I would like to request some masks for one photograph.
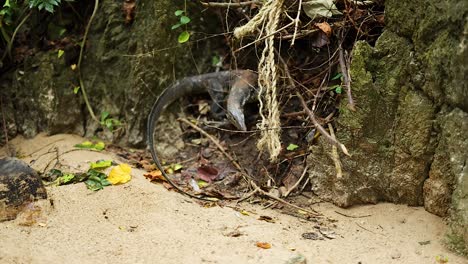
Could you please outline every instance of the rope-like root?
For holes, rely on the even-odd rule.
[[[257,143],[258,149],[262,150],[266,149],[269,152],[271,161],[275,161],[281,150],[280,134],[281,130],[279,106],[277,98],[277,68],[275,63],[274,40],[274,36],[277,29],[284,0],[271,0],[263,5],[258,14],[254,17],[245,25],[234,30],[234,37],[239,38],[255,31],[260,25],[264,25],[264,32],[259,33],[265,35],[265,45],[258,67],[259,76],[258,81],[259,90],[258,97],[260,107],[259,112],[261,116],[262,120],[258,127],[261,131],[261,137]]]

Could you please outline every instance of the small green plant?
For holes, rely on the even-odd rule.
[[[190,33],[186,30],[186,25],[192,20],[187,16],[186,15],[186,11],[182,10],[176,10],[174,14],[175,14],[176,17],[179,17],[179,22],[175,24],[171,27],[172,30],[176,29],[182,26],[185,26],[185,30],[179,34],[178,38],[178,42],[180,43],[184,43],[188,41],[190,37]]]
[[[51,13],[55,12],[54,11],[54,8],[60,5],[61,1],[62,0],[29,0],[29,6],[31,9],[36,8],[39,10],[45,9],[47,11]]]
[[[109,112],[105,111],[104,110],[101,114],[100,124],[105,127],[109,129],[110,131],[114,131],[114,128],[121,125],[121,123],[118,119],[110,118],[109,115],[110,115]]]
[[[335,93],[340,94],[342,93],[342,85],[340,84],[336,85],[335,85],[331,87],[330,86],[330,90],[334,91]],[[343,80],[343,74],[341,73],[339,73],[337,74],[331,78],[332,81],[337,80],[339,80],[339,78],[342,82]]]
[[[289,151],[293,151],[297,149],[298,147],[299,149],[299,146],[295,144],[292,143],[288,145],[287,150]]]

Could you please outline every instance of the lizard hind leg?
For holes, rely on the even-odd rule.
[[[219,120],[223,119],[226,115],[226,112],[224,107],[226,95],[227,92],[223,86],[219,81],[215,80],[210,80],[207,84],[207,90],[212,100],[211,106],[211,115],[212,115],[214,119]]]

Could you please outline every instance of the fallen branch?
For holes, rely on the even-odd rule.
[[[201,2],[202,5],[206,7],[215,7],[222,8],[239,7],[248,6],[254,4],[262,5],[263,3],[260,1],[246,1],[244,2],[239,2],[235,3],[229,2],[230,3],[212,2]]]
[[[182,122],[188,125],[212,141],[216,146],[231,162],[239,171],[246,175],[249,179],[251,178],[240,165],[229,153],[227,153],[223,146],[220,144],[218,140],[199,127],[188,120],[184,118],[178,118],[177,120]]]
[[[251,185],[256,189],[254,190],[258,190],[257,192],[261,193],[261,194],[279,202],[296,209],[299,210],[301,210],[308,213],[313,216],[317,217],[318,216],[323,216],[321,213],[317,212],[314,210],[310,210],[302,208],[296,205],[290,203],[278,197],[272,195],[267,192],[264,191],[260,188],[252,181],[251,180]]]
[[[297,182],[284,194],[284,197],[286,197],[298,186],[305,176],[307,172],[308,168],[308,166],[305,166],[304,170],[301,176]]]
[[[304,109],[317,129],[328,141],[334,145],[335,145],[340,148],[343,153],[348,156],[350,156],[350,155],[345,146],[337,140],[329,135],[323,127],[317,121],[312,111],[308,108],[304,99],[297,91],[296,93],[297,97],[299,98]]]
[[[342,213],[338,211],[335,211],[335,213],[336,213],[343,216],[351,218],[363,218],[373,216],[369,214],[370,215],[367,215],[355,216]]]
[[[290,47],[294,46],[295,41],[298,27],[298,25],[300,21],[300,17],[302,5],[302,0],[299,0],[297,15],[294,21],[295,23],[295,27]]]

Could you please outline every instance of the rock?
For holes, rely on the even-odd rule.
[[[322,136],[308,158],[307,164],[315,164],[308,172],[313,191],[321,198],[344,207],[362,203],[373,203],[384,201],[419,206],[423,204],[428,211],[441,216],[450,216],[449,246],[457,251],[467,255],[468,227],[468,181],[467,177],[468,121],[468,83],[465,78],[468,74],[467,55],[468,20],[466,20],[466,1],[453,0],[442,2],[399,0],[387,0],[385,4],[386,28],[373,47],[363,42],[357,42],[354,48],[350,68],[352,90],[357,109],[354,113],[347,108],[347,100],[342,100],[339,109],[339,115],[335,123],[337,139],[345,144],[352,157],[340,155],[342,166],[342,177],[338,179],[331,155],[331,146]]]
[[[375,203],[379,201],[388,201],[413,205],[423,205],[422,186],[427,175],[427,168],[430,164],[433,147],[431,140],[432,123],[435,107],[426,95],[414,89],[411,84],[403,84],[411,77],[406,66],[412,63],[411,52],[411,44],[403,38],[391,32],[385,32],[379,39],[374,49],[366,43],[358,42],[353,51],[353,62],[350,69],[353,82],[353,95],[359,104],[356,112],[349,111],[345,99],[340,106],[340,114],[336,126],[336,136],[350,151],[351,157],[341,155],[342,168],[343,174],[341,178],[335,178],[336,171],[331,155],[331,147],[324,137],[320,138],[317,146],[312,147],[312,154],[307,162],[314,165],[309,171],[313,191],[321,197],[332,201],[337,205],[345,207],[361,203]]]
[[[290,259],[285,262],[285,264],[307,264],[307,260],[306,257],[301,254],[298,253],[290,258]]]
[[[24,162],[13,158],[8,158],[4,159],[0,159],[0,221],[11,220],[15,219],[18,214],[29,203],[39,199],[46,199],[47,195],[46,191],[38,174]]]
[[[176,79],[195,74],[212,70],[210,61],[215,49],[214,43],[219,40],[212,39],[192,45],[180,45],[177,41],[178,32],[170,29],[174,19],[174,10],[183,8],[184,3],[167,0],[154,1],[150,0],[136,1],[136,16],[132,23],[127,23],[122,14],[122,1],[102,0],[90,28],[81,67],[81,73],[91,106],[99,120],[103,112],[108,112],[111,118],[119,119],[124,125],[116,132],[112,133],[91,118],[85,104],[81,93],[74,94],[74,88],[79,85],[77,71],[70,70],[70,66],[77,63],[79,44],[71,44],[70,50],[66,48],[64,56],[58,58],[56,49],[45,50],[34,46],[35,52],[26,58],[19,68],[5,73],[0,81],[0,95],[3,100],[10,139],[18,133],[30,138],[40,132],[46,132],[50,134],[63,133],[74,133],[86,136],[98,136],[106,140],[137,146],[144,146],[145,142],[147,116],[159,93]],[[191,30],[198,32],[217,32],[220,27],[215,13],[201,12],[201,5],[187,2],[187,9],[191,14],[192,23]],[[26,28],[47,27],[47,22],[36,26],[33,20],[28,20]],[[85,4],[86,10],[81,14],[89,14]],[[52,42],[56,39],[43,39]],[[4,140],[0,134],[0,143]]]

